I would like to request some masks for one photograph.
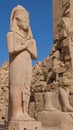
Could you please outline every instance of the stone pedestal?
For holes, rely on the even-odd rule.
[[[42,122],[43,127],[48,128],[50,130],[72,130],[73,128],[73,113],[59,112],[58,112],[44,111],[43,112],[39,112],[38,115],[38,120]]]
[[[22,120],[20,121],[11,121],[9,126],[8,129],[9,130],[41,130],[41,122],[37,121],[33,120],[35,121],[26,120]]]

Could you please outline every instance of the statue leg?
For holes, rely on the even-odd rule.
[[[29,68],[26,64],[26,69],[24,77],[25,77],[24,81],[23,85],[24,84],[22,91],[23,91],[23,100],[22,98],[23,102],[23,111],[28,113],[29,102],[30,98],[30,89],[32,77],[32,66],[30,61],[29,63]],[[28,62],[27,61],[27,63],[28,63]]]
[[[11,117],[13,120],[17,118],[18,116],[19,118],[19,114],[23,113],[22,112],[21,97],[21,87],[23,86],[17,85],[19,86],[14,85],[16,86],[10,86],[10,109]]]
[[[58,111],[52,104],[52,92],[46,92],[45,95],[45,111]]]
[[[30,94],[30,89],[28,85],[25,85],[23,90],[22,91],[22,109],[23,113],[27,112],[28,113],[29,106]]]
[[[63,107],[63,111],[72,112],[73,112],[73,108],[69,103],[69,98],[68,100],[69,94],[69,88],[68,88],[65,90],[64,88],[60,87],[60,94],[62,102]]]
[[[29,107],[30,93],[30,86],[29,81],[28,83],[24,85],[24,88],[22,92],[23,93],[22,96],[22,112],[23,112],[21,116],[21,118],[24,118],[28,120],[35,120],[31,117],[30,116],[28,112],[29,112]]]

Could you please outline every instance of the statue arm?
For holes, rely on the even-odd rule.
[[[24,42],[26,43],[22,45],[20,44],[14,47],[13,53],[17,53],[23,51],[28,47],[28,43]]]
[[[24,41],[24,39],[21,39],[20,36],[19,38],[17,33],[9,32],[6,37],[8,46],[8,50],[9,54],[14,54],[20,52],[24,50],[28,47],[28,42]]]
[[[29,44],[27,48],[27,50],[30,54],[32,59],[35,60],[37,58],[37,54],[36,43],[34,39],[30,39],[32,40],[28,40],[28,44]]]

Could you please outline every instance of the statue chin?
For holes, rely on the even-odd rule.
[[[24,26],[24,30],[27,31],[28,31],[28,26]]]

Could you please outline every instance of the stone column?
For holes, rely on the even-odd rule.
[[[62,78],[67,80],[65,81],[69,81],[64,83],[63,81],[63,85],[61,87],[65,88],[63,89],[67,92],[67,96],[66,94],[64,95],[65,94],[64,93],[62,94],[61,92],[63,91],[60,91],[61,95],[63,96],[63,95],[66,96],[66,100],[68,100],[68,96],[71,90],[73,90],[73,80],[72,82],[73,78],[73,1],[71,0],[53,0],[53,29],[54,39],[54,43],[57,44],[57,48],[59,51],[61,59],[60,59],[65,65],[66,72],[63,73],[63,77]],[[66,111],[73,111],[73,109],[68,103],[66,107],[65,105],[66,109]],[[67,104],[66,103],[64,104],[65,101],[63,101],[63,105]],[[65,99],[65,98],[62,97],[62,99]]]

